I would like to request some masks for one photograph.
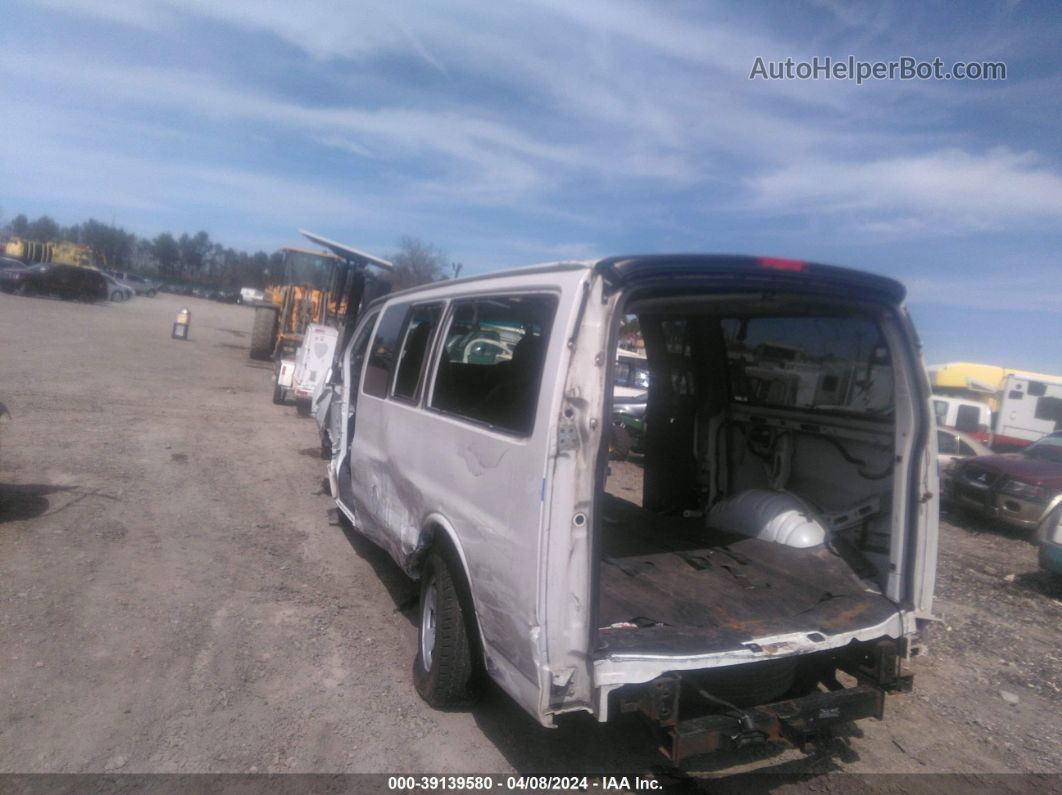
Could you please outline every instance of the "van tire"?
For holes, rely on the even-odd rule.
[[[295,402],[295,406],[298,416],[303,417],[310,417],[312,413],[312,403],[310,399],[298,398]]]
[[[284,395],[285,391],[283,386],[281,386],[275,379],[272,398],[272,402],[277,405],[284,405]]]
[[[418,693],[432,708],[443,709],[470,705],[475,699],[473,643],[474,633],[470,601],[462,594],[459,565],[455,570],[452,551],[435,548],[429,555],[422,569],[418,630],[418,649],[413,665],[413,682]],[[425,665],[425,656],[429,657],[429,663]]]
[[[256,360],[267,360],[271,358],[275,342],[275,334],[277,322],[277,312],[271,307],[256,307],[250,343],[250,358]]]

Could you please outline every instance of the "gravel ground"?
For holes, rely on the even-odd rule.
[[[409,676],[416,640],[409,605],[415,589],[381,553],[348,531],[330,525],[313,423],[269,402],[271,367],[248,360],[249,309],[169,296],[98,306],[0,295],[0,398],[14,414],[0,446],[0,772],[492,772],[614,773],[648,771],[662,761],[633,718],[605,726],[574,716],[553,731],[541,729],[497,691],[473,711],[436,713],[415,696]],[[832,745],[808,757],[795,752],[691,764],[694,775],[713,775],[726,761],[770,766],[788,772],[1062,772],[1059,738],[1062,677],[1059,591],[1037,571],[1034,547],[1015,533],[950,519],[942,524],[937,625],[928,657],[914,660],[915,693],[888,699],[885,720],[846,728]],[[182,303],[193,310],[191,340],[170,340],[170,324]],[[617,480],[635,484],[637,462],[613,465]]]

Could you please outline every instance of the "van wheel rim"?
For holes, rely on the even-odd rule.
[[[425,670],[430,672],[432,665],[434,648],[436,636],[437,616],[437,586],[433,576],[426,586],[421,612],[420,631],[421,654]]]

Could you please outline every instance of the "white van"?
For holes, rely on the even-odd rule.
[[[749,257],[660,255],[541,266],[428,285],[388,296],[370,305],[342,354],[344,425],[328,470],[336,503],[358,531],[379,545],[421,586],[419,644],[412,675],[418,692],[435,707],[468,702],[483,676],[492,679],[545,727],[563,712],[587,711],[603,722],[618,712],[639,711],[650,721],[671,759],[757,742],[798,742],[834,724],[882,714],[885,693],[911,684],[902,662],[916,651],[922,624],[930,619],[935,571],[938,500],[936,449],[929,385],[899,284],[884,277],[824,265]],[[608,446],[620,319],[634,314],[644,337],[649,389],[641,499],[611,485]],[[505,341],[471,359],[469,340]]]

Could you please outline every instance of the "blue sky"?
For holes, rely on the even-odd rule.
[[[561,258],[664,251],[738,252],[810,259],[882,272],[904,281],[929,361],[971,360],[1062,374],[1062,69],[1062,18],[1057,3],[734,3],[598,0],[298,3],[263,0],[5,0],[0,33],[0,216],[49,214],[66,224],[94,216],[143,235],[204,229],[229,246],[267,250],[298,241],[297,226],[385,255],[407,233],[436,244],[470,273]],[[862,60],[1004,61],[1006,81],[749,81],[753,61],[849,56]]]

